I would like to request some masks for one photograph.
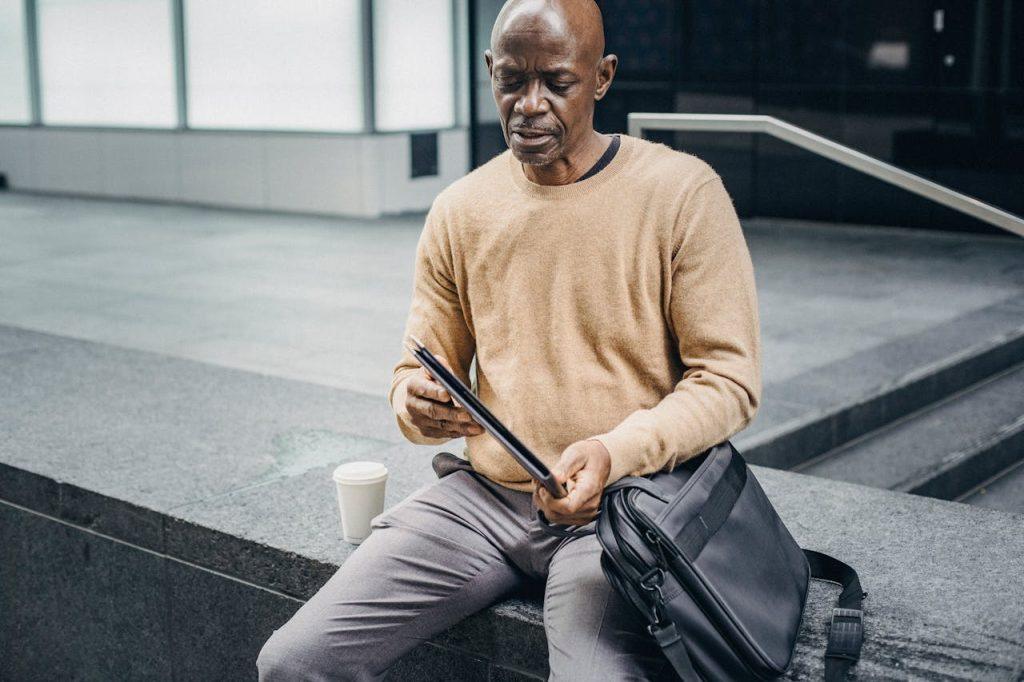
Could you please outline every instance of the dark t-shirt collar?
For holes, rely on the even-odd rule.
[[[579,182],[595,175],[609,164],[616,154],[620,145],[620,139],[618,134],[612,136],[612,140],[603,154],[595,164],[583,175],[574,182]]]

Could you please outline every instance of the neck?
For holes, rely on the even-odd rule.
[[[571,152],[549,164],[539,166],[523,164],[524,174],[530,181],[542,185],[564,185],[574,182],[591,168],[603,154],[608,144],[607,136],[592,130],[590,134]]]

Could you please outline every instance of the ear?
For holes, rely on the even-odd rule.
[[[617,70],[618,58],[613,54],[609,54],[602,58],[598,66],[597,75],[597,87],[593,98],[597,101],[601,100],[605,95],[610,87]]]
[[[493,77],[493,55],[490,49],[486,49],[484,53],[485,63],[486,63],[489,76]]]

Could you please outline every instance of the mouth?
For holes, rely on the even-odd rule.
[[[540,147],[554,139],[553,133],[541,130],[529,129],[523,129],[513,129],[511,135],[512,139],[521,147]]]

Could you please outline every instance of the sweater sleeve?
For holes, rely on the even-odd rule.
[[[674,231],[671,265],[670,322],[684,371],[674,390],[653,407],[634,411],[612,430],[591,438],[602,442],[611,454],[612,463],[609,484],[626,475],[640,475],[671,467],[732,436],[748,424],[759,406],[761,384],[759,320],[752,263],[736,212],[720,177],[716,175],[693,190],[683,204]]]
[[[404,343],[411,336],[416,336],[433,354],[445,356],[457,377],[469,385],[468,371],[475,351],[475,341],[468,326],[454,276],[453,255],[446,221],[436,199],[427,216],[418,242],[415,260],[412,299],[401,345],[401,357],[393,369],[393,376],[387,398],[396,416],[399,429],[409,441],[419,444],[441,444],[451,439],[425,437],[412,422],[405,405],[407,379],[421,367]]]

